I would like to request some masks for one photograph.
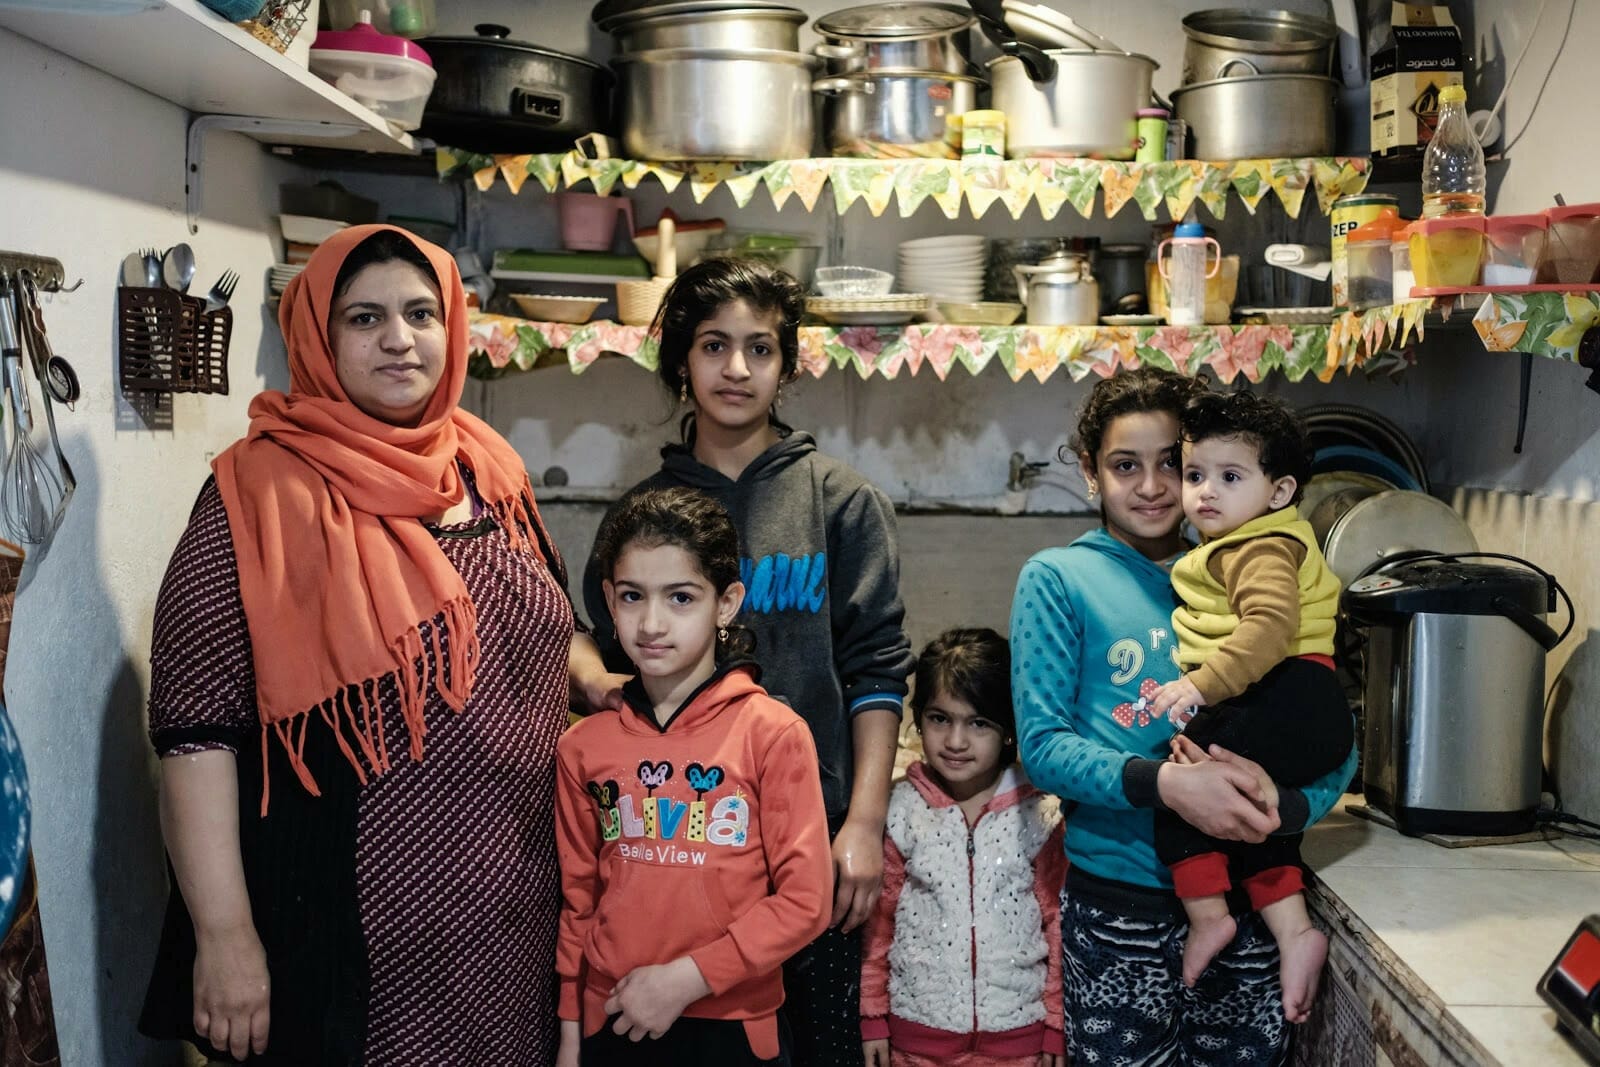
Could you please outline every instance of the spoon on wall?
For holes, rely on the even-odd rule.
[[[171,247],[165,254],[162,263],[162,278],[166,286],[181,293],[186,292],[196,272],[196,265],[192,249],[188,244],[181,242]]]

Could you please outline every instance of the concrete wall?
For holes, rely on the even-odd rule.
[[[28,561],[12,630],[6,698],[23,743],[32,785],[35,854],[63,1062],[69,1066],[173,1063],[177,1054],[136,1036],[134,1029],[165,900],[165,874],[155,797],[155,763],[144,731],[150,628],[158,581],[214,453],[242,432],[247,402],[266,382],[286,379],[276,332],[262,306],[265,269],[276,257],[268,230],[279,174],[290,170],[237,134],[215,135],[207,151],[206,215],[198,235],[188,236],[183,215],[185,112],[0,29],[0,135],[6,146],[0,166],[0,247],[57,257],[83,288],[49,298],[45,314],[54,349],[75,364],[85,392],[75,411],[56,410],[64,448],[79,484],[48,554]],[[143,245],[164,248],[187,238],[196,250],[202,292],[228,267],[239,271],[230,396],[179,397],[164,408],[168,428],[149,430],[118,398],[112,325],[120,259]]]

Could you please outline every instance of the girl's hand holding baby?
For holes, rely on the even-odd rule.
[[[653,1039],[662,1036],[690,1004],[709,995],[710,990],[692,957],[684,956],[663,965],[654,965],[637,968],[618,981],[603,1008],[607,1015],[619,1014],[612,1030],[635,1041],[647,1036]]]
[[[1150,701],[1148,709],[1153,718],[1170,716],[1173,722],[1181,728],[1192,716],[1192,708],[1205,704],[1205,699],[1192,681],[1186,676],[1160,687]]]
[[[890,1047],[888,1039],[876,1039],[863,1042],[864,1062],[866,1067],[890,1067]]]

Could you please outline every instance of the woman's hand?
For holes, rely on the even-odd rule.
[[[1210,837],[1258,844],[1279,827],[1275,788],[1269,793],[1262,783],[1266,778],[1257,764],[1214,746],[1211,760],[1193,764],[1164,762],[1157,771],[1157,788],[1162,803],[1189,824]]]
[[[1065,1067],[1065,1058],[1063,1055],[1046,1052],[1040,1052],[1038,1062],[1038,1067]]]
[[[573,633],[569,652],[569,690],[574,702],[582,707],[584,715],[606,710],[623,711],[622,686],[631,679],[630,675],[613,673],[607,670],[597,645],[587,634]]]
[[[848,933],[865,923],[872,913],[880,893],[883,868],[883,829],[881,825],[869,826],[865,822],[848,817],[831,845],[836,877],[835,900],[830,925],[839,926],[842,933]]]
[[[555,1067],[579,1067],[580,1060],[581,1028],[579,1022],[572,1020],[560,1020],[559,1043]]]
[[[889,1041],[885,1039],[876,1039],[863,1042],[864,1063],[866,1067],[890,1067]]]
[[[653,1039],[661,1037],[692,1003],[711,994],[707,983],[691,957],[684,956],[665,964],[637,968],[619,980],[604,1005],[606,1015],[619,1014],[613,1028],[614,1032],[636,1042],[647,1036]]]
[[[196,1031],[218,1050],[225,1050],[242,1062],[252,1052],[258,1055],[266,1052],[270,1021],[270,982],[265,951],[253,926],[238,926],[215,932],[197,931],[194,971],[193,1020]]]

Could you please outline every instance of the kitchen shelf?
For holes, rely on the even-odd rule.
[[[925,368],[943,381],[957,364],[975,376],[996,361],[1014,381],[1030,375],[1042,382],[1061,369],[1077,381],[1090,374],[1107,375],[1118,368],[1152,365],[1193,374],[1203,368],[1224,383],[1241,374],[1253,382],[1276,370],[1295,382],[1309,374],[1332,377],[1327,355],[1330,326],[1253,325],[1188,327],[970,326],[926,323],[891,327],[802,326],[799,331],[801,368],[816,378],[833,369],[895,380],[902,371],[914,376]],[[606,354],[622,355],[647,371],[657,369],[657,345],[646,329],[602,320],[579,325],[540,322],[476,312],[469,327],[473,374],[484,379],[564,363],[574,373],[581,373]],[[1343,358],[1342,370],[1353,370],[1366,360],[1353,348]]]
[[[613,286],[618,282],[648,280],[648,276],[638,275],[621,275],[574,272],[547,272],[495,269],[490,271],[490,277],[497,281],[540,282]]]
[[[579,153],[488,156],[441,148],[436,151],[437,173],[442,176],[468,176],[485,192],[501,179],[514,195],[531,179],[548,193],[586,183],[603,195],[619,183],[631,190],[649,176],[671,192],[686,180],[697,203],[725,185],[739,208],[745,207],[764,184],[778,208],[794,196],[810,212],[829,186],[840,214],[859,200],[877,217],[894,201],[903,218],[931,199],[949,219],[959,218],[963,204],[978,218],[998,202],[1016,219],[1035,203],[1047,221],[1068,204],[1086,219],[1094,213],[1098,192],[1108,218],[1132,203],[1145,218],[1154,221],[1163,205],[1172,218],[1181,218],[1198,202],[1217,218],[1224,218],[1231,192],[1252,214],[1267,195],[1275,195],[1291,218],[1299,216],[1309,191],[1324,215],[1338,196],[1361,191],[1367,185],[1369,162],[1366,157],[1321,157],[1208,162],[1188,160],[1145,163],[1082,159],[1023,159],[989,163],[939,159],[866,159],[824,158],[767,162],[673,163],[612,159],[592,160]]]
[[[410,135],[394,133],[383,118],[194,0],[166,0],[157,7],[124,15],[99,15],[28,8],[0,8],[0,25],[199,115],[227,115],[273,121],[242,131],[266,143],[329,145],[370,152],[413,154],[417,148]]]
[[[1593,287],[1558,290],[1543,286],[1523,291],[1506,291],[1503,286],[1487,294],[1477,287],[1344,314],[1334,321],[1329,341],[1330,361],[1347,358],[1347,349],[1358,347],[1371,351],[1422,340],[1425,326],[1450,317],[1454,310],[1474,311],[1470,322],[1486,351],[1523,353],[1578,363],[1578,346],[1587,331],[1600,326],[1600,291]]]

